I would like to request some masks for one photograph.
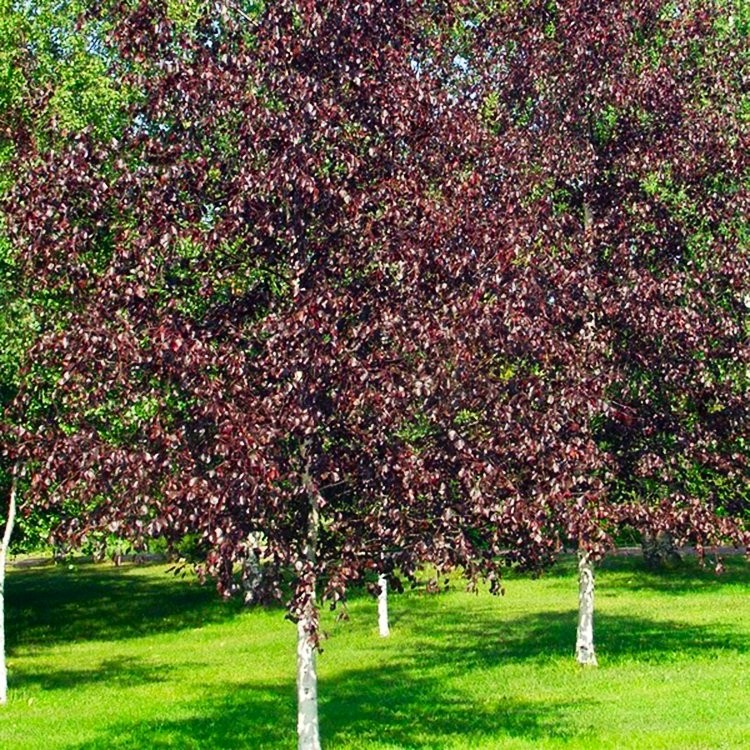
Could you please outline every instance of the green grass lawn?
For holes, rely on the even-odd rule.
[[[322,735],[325,750],[421,748],[580,748],[706,750],[750,748],[750,593],[747,562],[733,557],[721,578],[689,561],[673,572],[645,572],[638,560],[619,558],[605,561],[598,576],[596,634],[600,668],[583,670],[573,662],[577,596],[574,568],[569,561],[538,580],[509,576],[503,599],[457,591],[435,595],[418,589],[392,598],[392,637],[378,637],[375,601],[363,596],[352,597],[347,622],[323,615],[328,638],[319,662]],[[243,610],[236,602],[221,602],[211,588],[167,575],[163,566],[113,568],[103,564],[11,570],[7,587],[10,704],[0,711],[0,747],[9,750],[125,750],[295,747],[295,628],[283,618],[283,609]]]

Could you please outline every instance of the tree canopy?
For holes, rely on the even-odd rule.
[[[301,3],[194,5],[179,15],[169,3],[101,3],[85,19],[102,30],[95,43],[122,129],[103,138],[98,124],[75,130],[57,117],[46,136],[28,137],[12,158],[18,178],[4,200],[11,245],[26,279],[64,310],[33,347],[14,414],[18,428],[8,450],[24,460],[31,479],[29,506],[65,510],[59,533],[74,541],[99,528],[132,537],[199,535],[208,568],[229,590],[233,565],[250,553],[249,537],[262,532],[271,570],[296,568],[296,608],[322,579],[334,600],[365,569],[395,565],[408,572],[425,559],[494,577],[502,560],[544,566],[567,540],[601,555],[622,524],[671,528],[682,538],[744,540],[742,522],[747,483],[747,91],[747,18],[719,4],[649,2],[594,6],[573,3]],[[23,107],[40,112],[47,100],[26,91]],[[308,555],[314,510],[316,555]]]

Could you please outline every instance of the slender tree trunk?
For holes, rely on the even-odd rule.
[[[588,553],[582,550],[579,553],[579,611],[576,646],[576,660],[583,666],[598,666],[594,648],[594,631],[593,627],[594,605],[594,567]]]
[[[252,550],[248,555],[243,564],[241,583],[244,593],[244,598],[245,604],[250,605],[255,603],[259,600],[257,595],[262,576],[259,559],[256,553]]]
[[[381,574],[378,579],[378,584],[380,588],[378,596],[378,614],[379,630],[380,636],[385,637],[389,636],[390,632],[389,628],[388,607],[388,598],[387,577]]]
[[[320,741],[317,692],[316,651],[317,645],[314,633],[317,626],[315,591],[315,577],[310,584],[312,588],[298,623],[297,648],[298,744],[298,750],[320,750],[321,746]],[[306,462],[303,478],[309,502],[308,527],[304,558],[312,570],[317,562],[320,498],[310,472],[310,464],[307,454],[308,445],[304,445],[302,455]]]
[[[651,532],[653,531],[644,531],[642,535],[642,551],[645,564],[653,568],[665,566],[670,567],[679,564],[681,558],[672,536],[669,532],[665,531]]]
[[[263,577],[260,558],[254,549],[258,546],[258,534],[250,534],[248,540],[248,544],[253,546],[243,564],[241,583],[244,593],[244,600],[247,605],[258,603],[261,598],[259,594],[259,590]]]
[[[5,586],[6,560],[15,520],[16,507],[17,479],[14,471],[9,500],[8,513],[2,543],[0,547],[0,705],[5,705],[7,701],[7,673],[5,639],[5,600],[4,596]]]

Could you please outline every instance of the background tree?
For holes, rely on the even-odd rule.
[[[483,335],[470,343],[465,359],[477,368],[465,382],[477,395],[475,402],[458,392],[479,437],[473,460],[493,465],[481,451],[491,447],[503,457],[495,462],[512,477],[498,496],[508,510],[496,533],[505,534],[520,515],[522,530],[546,539],[544,546],[516,545],[524,556],[531,550],[547,561],[566,539],[580,547],[582,580],[579,661],[594,660],[591,621],[593,563],[613,542],[612,532],[629,523],[644,532],[667,529],[680,543],[745,542],[747,484],[747,330],[745,301],[748,285],[746,77],[748,60],[746,11],[733,3],[621,3],[597,6],[573,2],[506,4],[480,3],[468,6],[450,52],[462,61],[456,89],[468,86],[503,158],[482,162],[486,177],[496,182],[495,202],[509,201],[508,222],[491,226],[494,249],[506,245],[515,267],[509,272],[496,263],[476,287],[483,304],[462,311]],[[485,484],[480,495],[496,511],[497,487]],[[498,450],[491,440],[504,430],[514,441]],[[506,409],[494,425],[487,421],[496,402]]]
[[[101,19],[82,20],[81,14],[87,4],[79,2],[55,2],[13,3],[4,1],[0,3],[0,75],[4,83],[0,98],[0,194],[10,189],[18,176],[13,159],[31,149],[41,152],[58,147],[62,133],[88,131],[98,140],[105,140],[114,136],[122,125],[122,108],[129,93],[116,91],[109,74],[105,51],[100,42],[105,26]],[[11,402],[19,386],[18,372],[26,352],[41,331],[54,325],[65,303],[63,295],[50,295],[36,289],[33,279],[23,278],[16,251],[7,237],[4,219],[0,227],[0,406]],[[14,543],[17,548],[30,548],[45,544],[53,519],[33,514],[20,520],[20,528]],[[10,490],[10,464],[0,461],[0,494],[4,502]]]
[[[123,99],[118,97],[108,75],[107,62],[98,41],[104,31],[100,21],[81,23],[80,15],[86,4],[78,2],[55,2],[13,3],[3,0],[0,4],[0,78],[4,81],[0,96],[0,196],[12,189],[18,176],[15,164],[19,155],[58,148],[63,133],[87,130],[99,141],[112,137],[120,127]],[[65,306],[64,297],[38,290],[33,279],[24,278],[17,249],[9,242],[4,217],[0,224],[0,409],[13,401],[20,384],[19,373],[28,350],[42,330],[54,326]],[[0,461],[0,509],[5,520],[0,558],[0,575],[4,581],[6,559],[12,543],[16,549],[30,549],[46,544],[51,527],[59,519],[59,515],[32,511],[20,518],[19,529],[15,529],[17,496],[23,489],[23,480],[13,466],[11,446],[5,445]],[[4,637],[0,637],[0,702],[4,703],[7,692]],[[0,629],[4,633],[4,607]],[[2,584],[0,588],[0,600],[4,601]]]

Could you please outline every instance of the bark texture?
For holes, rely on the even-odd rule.
[[[251,534],[248,539],[248,544],[251,548],[247,557],[243,563],[241,583],[244,594],[244,600],[247,605],[260,603],[262,599],[261,586],[263,579],[263,575],[261,563],[257,550],[260,545],[260,535],[256,534]]]
[[[307,537],[303,556],[309,582],[309,595],[298,620],[297,659],[298,732],[298,750],[321,750],[320,740],[317,691],[316,651],[317,647],[317,619],[315,593],[317,553],[320,516],[320,495],[310,472],[309,443],[305,443],[302,450],[302,457],[305,462],[305,467],[302,478],[309,502]]]
[[[650,567],[654,568],[675,566],[681,562],[681,558],[673,537],[669,532],[665,531],[651,532],[653,531],[644,531],[642,535],[642,550],[645,563]]]
[[[594,647],[594,630],[593,626],[594,604],[594,566],[588,554],[584,552],[579,552],[579,613],[576,646],[576,659],[582,666],[598,666]]]
[[[312,611],[298,621],[297,662],[298,722],[298,750],[320,750],[320,740],[318,714],[316,656],[314,643],[310,632],[313,626]]]
[[[378,581],[380,589],[378,596],[378,612],[379,630],[380,636],[385,637],[389,636],[390,632],[389,628],[388,609],[388,598],[387,579],[385,575],[380,575]]]

